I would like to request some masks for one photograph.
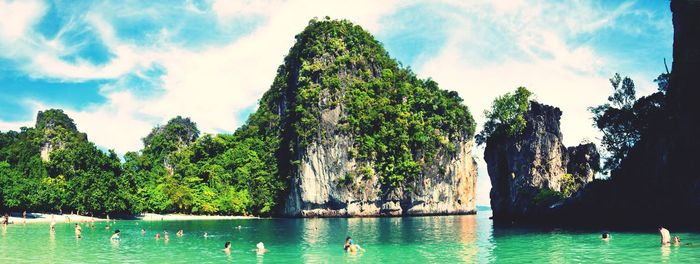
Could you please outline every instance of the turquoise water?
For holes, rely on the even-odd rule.
[[[83,224],[83,239],[75,239],[73,224],[57,223],[55,235],[50,235],[49,224],[14,224],[0,232],[0,263],[224,263],[228,262],[249,263],[484,263],[700,263],[700,233],[671,233],[681,237],[684,243],[693,242],[699,246],[659,246],[657,233],[653,230],[646,232],[612,232],[611,241],[600,241],[598,231],[575,231],[511,228],[493,228],[487,211],[478,215],[400,218],[304,219],[259,219],[241,220],[145,222],[141,221],[115,221],[109,231],[104,229],[105,223],[97,222],[95,230]],[[355,254],[343,253],[342,246],[346,235],[351,235],[366,251]],[[155,232],[162,232],[164,228],[169,231],[170,241],[154,241]],[[121,242],[113,243],[108,239],[116,228],[122,231]],[[257,242],[264,242],[268,252],[259,256],[254,250]],[[225,241],[232,241],[232,251],[229,255],[222,251]],[[175,235],[177,229],[183,229],[185,234],[182,238]],[[147,231],[143,237],[140,232],[141,227]],[[208,232],[209,238],[203,238],[203,232]]]

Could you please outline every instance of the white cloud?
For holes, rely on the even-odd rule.
[[[0,1],[0,28],[0,40],[7,43],[13,43],[22,39],[25,35],[43,14],[46,8],[42,2],[38,1]]]
[[[118,153],[122,155],[128,151],[134,151],[142,148],[141,138],[145,137],[151,130],[153,126],[154,119],[141,111],[146,103],[134,97],[133,93],[126,91],[109,93],[107,103],[108,104],[91,106],[79,111],[66,109],[66,114],[74,119],[79,130],[88,134],[89,140],[100,146],[110,149],[114,149]]]

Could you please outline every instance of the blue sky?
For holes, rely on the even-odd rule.
[[[255,108],[260,95],[269,88],[276,70],[297,35],[311,18],[328,16],[348,19],[364,27],[383,43],[390,54],[424,78],[431,77],[443,88],[458,91],[480,124],[484,122],[481,114],[495,96],[525,85],[535,93],[539,101],[560,107],[563,111],[562,126],[566,144],[576,144],[585,138],[595,141],[600,136],[592,127],[587,107],[603,103],[611,91],[607,79],[616,72],[631,76],[636,82],[639,96],[655,91],[654,77],[664,71],[663,58],[671,65],[673,29],[668,1],[654,0],[622,1],[484,1],[220,1],[216,0],[166,1],[0,1],[0,84],[0,132],[33,125],[37,110],[62,107],[97,145],[123,153],[141,148],[141,139],[153,127],[177,115],[190,116],[205,133],[233,132]],[[480,160],[479,204],[488,204],[488,181],[484,162]]]

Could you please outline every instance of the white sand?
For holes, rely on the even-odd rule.
[[[154,221],[180,220],[216,220],[239,219],[255,219],[259,217],[245,216],[228,216],[206,215],[196,215],[174,214],[160,214],[144,213],[146,214],[137,215],[135,216],[137,220]]]
[[[9,217],[9,221],[14,224],[29,223],[49,223],[53,221],[57,223],[68,222],[79,222],[102,221],[107,221],[106,219],[96,218],[98,217],[83,216],[72,214],[65,214],[61,215],[55,214],[51,214],[33,213],[28,215],[26,219],[24,219],[21,217]]]
[[[72,214],[64,214],[62,215],[54,214],[31,213],[25,220],[21,217],[8,217],[11,224],[34,223],[49,223],[53,221],[57,223],[68,222],[78,223],[80,222],[103,221],[108,221],[107,219],[95,217],[83,216]],[[222,216],[196,215],[174,214],[160,214],[144,213],[146,214],[134,215],[134,219],[138,220],[151,221],[189,220],[216,220],[239,219],[255,219],[259,217],[243,216]],[[119,219],[109,219],[112,220],[121,220]]]

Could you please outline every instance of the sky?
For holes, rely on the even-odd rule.
[[[612,91],[608,79],[616,72],[634,79],[639,97],[656,91],[655,78],[665,70],[663,59],[671,66],[673,30],[668,0],[609,1],[481,0],[459,1],[371,1],[232,1],[210,0],[169,1],[78,1],[0,0],[0,131],[17,130],[23,126],[33,126],[38,110],[60,108],[76,121],[77,127],[102,149],[113,149],[119,154],[142,149],[141,139],[154,127],[178,115],[192,118],[203,133],[232,133],[256,109],[258,100],[271,85],[277,69],[295,39],[313,17],[347,19],[371,32],[395,58],[422,78],[432,78],[444,89],[458,91],[480,126],[484,123],[483,112],[497,96],[524,86],[533,92],[537,101],[559,107],[562,111],[561,124],[565,145],[574,145],[584,140],[599,142],[600,135],[593,127],[588,107],[604,103]],[[481,147],[474,150],[479,165],[477,204],[488,205],[490,185]]]

